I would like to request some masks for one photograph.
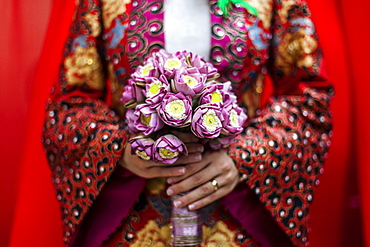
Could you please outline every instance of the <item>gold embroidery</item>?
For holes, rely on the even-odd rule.
[[[160,227],[156,224],[154,220],[150,220],[145,226],[144,228],[137,233],[137,240],[130,246],[135,247],[146,247],[144,246],[151,247],[165,247],[170,246],[171,240],[171,230],[169,226],[169,225],[164,226]]]
[[[272,16],[272,0],[246,0],[249,4],[257,9],[258,15],[258,16],[261,20],[263,24],[263,27],[266,29],[270,28]]]
[[[235,247],[239,246],[235,243],[235,233],[229,229],[228,228],[226,224],[221,221],[218,221],[213,228],[209,227],[203,226],[203,244],[201,244],[201,246],[208,247]]]
[[[99,35],[101,31],[101,26],[98,19],[98,15],[88,14],[85,17],[86,20],[90,26],[92,31],[92,36],[95,37],[99,36]]]
[[[104,76],[102,71],[102,67],[100,58],[95,47],[85,48],[81,47],[77,47],[75,53],[69,56],[65,60],[64,65],[66,69],[66,77],[69,85],[76,85],[80,86],[85,84],[91,88],[96,90],[100,90],[104,89]]]
[[[287,74],[291,73],[294,70],[295,66],[302,67],[308,67],[312,66],[314,62],[313,58],[311,54],[315,51],[317,47],[317,43],[315,39],[311,36],[306,33],[302,28],[293,34],[288,33],[284,36],[282,44],[278,48],[279,54],[276,60],[276,65],[281,67],[284,73]]]
[[[115,18],[119,15],[125,13],[126,9],[126,4],[128,4],[132,1],[128,0],[114,0],[116,1],[108,0],[103,0],[102,3],[103,22],[106,29],[110,27],[113,20]]]
[[[165,189],[166,183],[166,178],[162,177],[157,177],[159,178],[155,178],[147,180],[146,188],[153,194],[159,194],[160,192],[161,191]]]
[[[296,0],[283,0],[285,1],[281,1],[282,7],[278,10],[278,14],[283,24],[287,22],[288,12],[296,2]]]

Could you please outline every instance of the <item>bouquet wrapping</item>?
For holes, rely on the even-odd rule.
[[[230,82],[221,83],[217,81],[219,75],[217,70],[203,58],[191,52],[183,51],[168,54],[165,50],[160,50],[145,60],[144,65],[138,66],[128,81],[121,99],[126,109],[126,121],[129,133],[135,135],[130,141],[132,152],[141,158],[170,165],[174,164],[180,156],[188,154],[186,146],[179,138],[172,134],[170,130],[187,131],[200,138],[203,144],[212,149],[218,149],[226,147],[232,142],[235,136],[242,132],[244,123],[247,118],[244,110],[238,106],[236,97],[233,93]],[[173,246],[189,246],[198,245],[202,240],[200,216],[199,211],[190,211],[185,208],[178,209],[174,208],[172,212]]]

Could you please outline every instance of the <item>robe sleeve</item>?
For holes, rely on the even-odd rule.
[[[305,1],[301,0],[283,1],[275,1],[274,10],[271,27],[273,35],[271,42],[270,63],[268,69],[274,85],[273,95],[265,106],[258,111],[256,116],[250,120],[245,130],[230,147],[229,152],[241,173],[246,175],[245,183],[253,191],[272,218],[288,237],[294,246],[304,246],[308,244],[309,220],[309,208],[313,200],[315,187],[319,184],[319,176],[323,171],[323,163],[329,149],[332,126],[329,106],[332,95],[332,89],[327,79],[322,57],[322,51],[318,44],[315,28],[312,22],[310,12]]]
[[[63,53],[58,79],[54,84],[46,109],[47,113],[43,133],[43,142],[46,154],[52,173],[52,180],[60,206],[62,216],[64,240],[67,245],[71,245],[78,229],[89,210],[116,168],[127,141],[127,134],[122,121],[106,100],[110,89],[109,86],[110,74],[107,68],[112,65],[113,60],[109,58],[110,47],[105,44],[104,35],[114,29],[114,23],[120,23],[121,19],[126,18],[125,7],[126,1],[122,0],[114,2],[120,6],[115,8],[112,1],[82,0],[78,5],[70,31]]]

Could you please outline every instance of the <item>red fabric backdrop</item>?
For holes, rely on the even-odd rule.
[[[2,80],[0,84],[0,160],[1,164],[0,181],[0,246],[33,246],[37,247],[62,246],[58,207],[52,189],[50,175],[43,153],[40,140],[44,103],[52,81],[56,76],[62,47],[73,14],[74,0],[54,0],[52,5],[46,0],[33,1],[19,0],[0,0],[0,8],[4,10],[0,18],[1,27],[0,43],[2,47],[0,51],[1,66],[0,73]],[[370,174],[370,158],[367,153],[370,148],[370,132],[367,128],[370,118],[368,114],[368,69],[370,54],[367,43],[370,39],[370,0],[354,0],[350,2],[343,0],[309,0],[324,50],[329,73],[337,91],[332,108],[334,116],[334,135],[332,147],[312,208],[312,223],[311,246],[320,247],[370,246],[370,196],[367,192],[370,188],[370,182],[367,178]],[[41,40],[48,29],[45,43]],[[46,25],[50,15],[50,25]],[[40,53],[41,58],[35,66]]]

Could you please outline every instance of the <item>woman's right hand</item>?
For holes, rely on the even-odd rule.
[[[203,145],[198,143],[198,138],[191,134],[187,134],[181,133],[179,137],[185,144],[188,150],[188,156],[182,155],[173,165],[169,165],[155,162],[150,160],[144,160],[140,158],[135,154],[131,154],[131,145],[127,144],[123,155],[120,161],[120,165],[137,175],[144,178],[167,177],[175,177],[180,176],[185,174],[186,170],[185,165],[190,163],[199,162],[202,158],[201,154],[204,150]]]

